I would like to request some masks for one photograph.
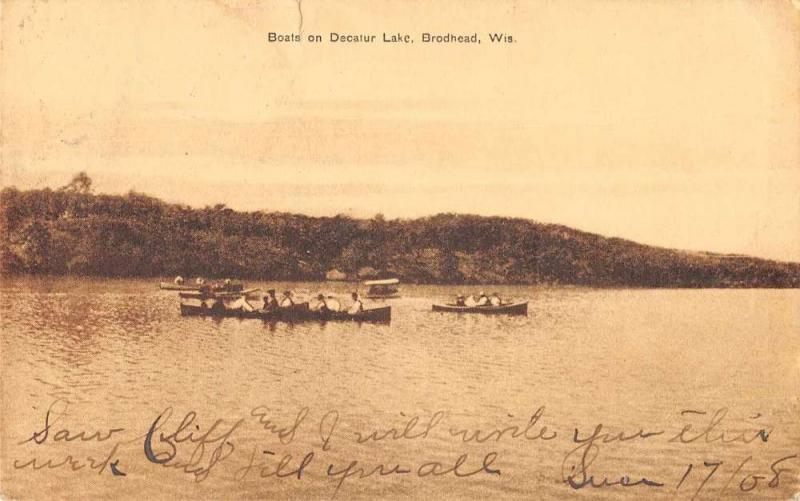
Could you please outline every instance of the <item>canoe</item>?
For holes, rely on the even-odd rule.
[[[490,314],[523,315],[527,315],[528,301],[523,302],[511,303],[497,306],[492,305],[482,306],[461,306],[453,304],[433,304],[433,311],[438,312],[465,313]]]

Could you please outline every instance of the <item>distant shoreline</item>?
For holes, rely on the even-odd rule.
[[[354,219],[346,216],[312,217],[297,214],[235,211],[222,205],[195,209],[132,192],[125,196],[92,194],[88,177],[78,177],[62,189],[20,190],[5,187],[0,193],[0,273],[88,277],[122,277],[172,280],[177,274],[189,279],[198,276],[264,281],[325,281],[335,276],[355,283],[369,278],[396,277],[405,283],[472,286],[491,285],[542,285],[602,288],[685,289],[716,288],[800,288],[800,264],[737,255],[666,249],[519,218],[442,214],[424,218],[387,220],[379,214],[371,219]]]
[[[699,286],[695,287],[663,286],[613,285],[604,286],[557,283],[441,283],[401,282],[399,286],[448,287],[482,288],[489,289],[501,289],[505,287],[516,287],[550,289],[601,290],[783,290],[800,289],[800,286],[766,286],[754,287],[732,286]],[[169,277],[149,276],[109,276],[62,274],[41,274],[20,272],[0,274],[0,286],[4,279],[74,280],[105,281],[134,281],[149,282],[154,286],[154,290],[162,290],[157,287],[160,282],[170,282]],[[231,277],[235,281],[240,281],[248,285],[263,283],[285,284],[289,283],[306,284],[333,284],[357,286],[363,286],[363,280],[343,281],[339,280],[287,279],[275,280],[258,278],[246,279]],[[221,281],[228,277],[203,277],[210,281]]]

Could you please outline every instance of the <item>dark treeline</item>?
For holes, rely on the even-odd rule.
[[[134,192],[121,196],[91,194],[91,179],[80,173],[67,187],[26,191],[5,187],[0,195],[1,222],[0,267],[3,273],[37,273],[105,276],[224,277],[275,280],[322,280],[329,270],[339,270],[352,278],[371,274],[371,270],[412,282],[439,283],[544,283],[601,286],[686,287],[800,287],[800,263],[783,263],[747,257],[685,252],[646,246],[616,238],[608,238],[556,225],[543,224],[521,219],[444,214],[413,220],[386,220],[379,215],[366,221],[347,217],[310,217],[287,213],[238,212],[221,205],[199,209],[173,204]]]

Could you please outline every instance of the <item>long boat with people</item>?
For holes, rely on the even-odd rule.
[[[435,312],[480,314],[499,315],[527,315],[528,305],[528,301],[514,301],[504,300],[496,293],[489,296],[482,292],[477,297],[472,295],[468,297],[460,295],[455,298],[455,302],[443,304],[433,304],[431,309]]]
[[[219,308],[215,309],[207,306],[180,304],[181,316],[202,316],[217,317],[246,318],[268,320],[278,320],[295,322],[304,321],[348,321],[378,323],[387,323],[391,321],[391,306],[385,306],[365,309],[355,313],[350,313],[346,311],[328,311],[322,312],[310,309],[308,303],[301,303],[291,307],[281,308],[274,310],[256,310],[250,311],[239,309]]]

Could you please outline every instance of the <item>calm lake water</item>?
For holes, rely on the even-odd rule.
[[[334,323],[267,323],[257,320],[181,318],[176,294],[159,290],[154,280],[4,279],[0,299],[2,335],[2,493],[9,499],[90,499],[112,494],[138,499],[198,498],[387,499],[583,498],[691,498],[707,476],[697,498],[790,499],[800,486],[800,384],[800,290],[599,290],[568,288],[492,287],[506,296],[531,299],[528,317],[465,316],[430,312],[431,304],[471,289],[461,287],[403,286],[403,298],[388,301],[394,309],[391,325]],[[601,445],[587,470],[600,479],[646,478],[664,485],[572,489],[561,472],[576,464],[574,429],[587,438],[602,422],[604,432],[653,432],[652,436]],[[209,433],[205,444],[176,440],[176,462],[208,464],[216,448],[220,459],[200,482],[184,469],[148,462],[143,444],[149,427],[169,407],[155,435],[176,432],[186,413],[197,413],[182,435]],[[544,427],[558,435],[550,440],[531,440],[507,433],[480,443],[463,441],[457,430],[523,429],[540,407],[544,409],[527,436],[535,436]],[[344,479],[335,475],[353,461],[366,470],[397,465],[410,473]],[[282,472],[294,470],[311,451],[314,455],[300,476],[262,478],[260,463],[271,473],[286,453],[292,455]],[[347,293],[353,284],[269,284],[277,289]],[[405,427],[417,416],[406,438],[357,441],[358,433]],[[157,457],[169,450],[168,438],[150,442]],[[58,465],[68,457],[75,462],[34,471],[28,461]],[[735,440],[736,435],[753,438],[761,428],[769,429],[768,440]],[[279,437],[258,419],[282,428],[298,425]],[[441,476],[423,475],[434,461],[441,462]],[[468,455],[458,470],[462,477],[447,472],[463,453]],[[106,441],[81,439],[117,428]],[[729,443],[708,442],[724,430]],[[112,476],[106,457],[126,476]],[[711,426],[713,430],[689,443],[683,443]],[[674,439],[690,423],[693,431]],[[772,487],[776,469],[785,469]],[[43,435],[48,408],[50,429]],[[417,436],[433,421],[427,436]]]

